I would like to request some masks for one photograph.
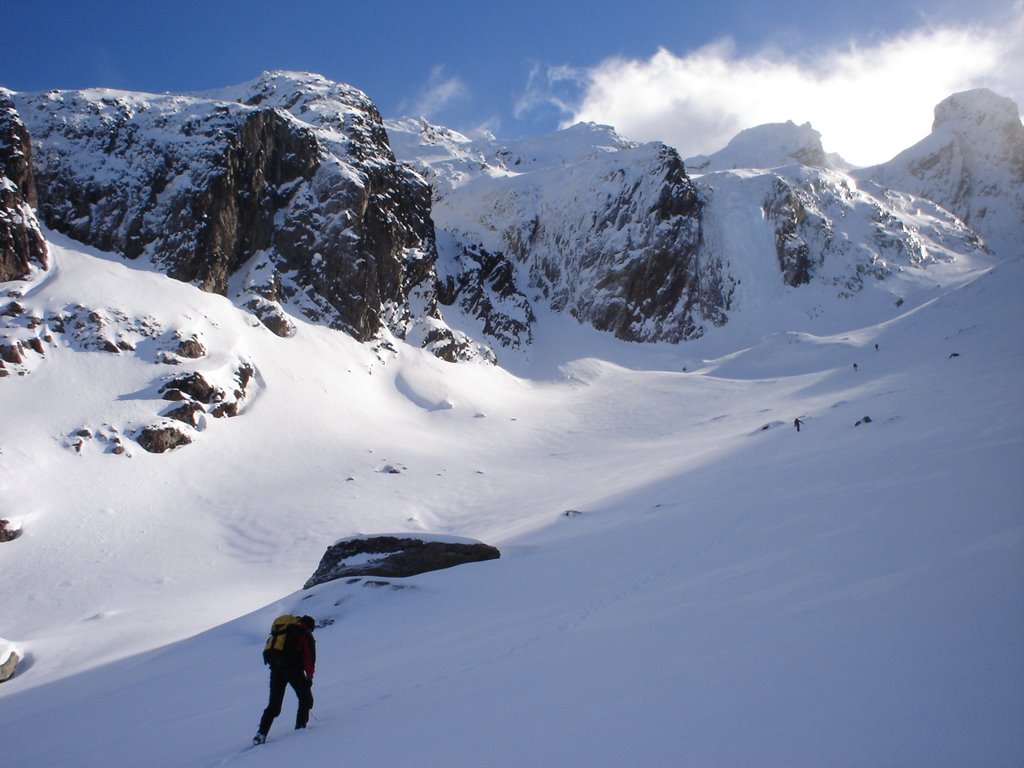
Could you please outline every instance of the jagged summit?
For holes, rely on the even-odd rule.
[[[700,173],[734,169],[766,169],[795,164],[807,166],[845,169],[849,167],[838,155],[825,153],[821,141],[821,134],[807,122],[799,126],[792,121],[781,123],[770,123],[744,130],[732,139],[724,149],[710,155],[697,155],[686,160],[687,167],[691,172]]]

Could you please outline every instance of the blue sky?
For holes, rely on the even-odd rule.
[[[362,2],[221,0],[163,2],[0,0],[0,23],[4,27],[0,85],[16,90],[101,87],[160,92],[202,90],[246,81],[269,69],[309,70],[367,91],[385,116],[421,113],[433,121],[466,132],[483,127],[508,139],[553,129],[581,118],[612,124],[631,139],[665,139],[686,154],[716,150],[740,129],[762,122],[809,121],[822,132],[826,147],[861,162],[879,161],[913,142],[884,131],[871,147],[863,130],[852,127],[850,114],[869,108],[906,123],[905,136],[921,138],[929,129],[933,104],[953,91],[984,84],[1021,102],[1024,3],[1019,0],[973,0],[969,3],[907,0],[760,0],[719,0],[715,2],[524,0],[497,3],[487,0]]]

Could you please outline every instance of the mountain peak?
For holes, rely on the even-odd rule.
[[[976,132],[980,128],[989,127],[998,129],[1016,125],[1016,129],[1020,130],[1020,118],[1018,106],[1011,98],[1005,97],[985,88],[978,88],[951,95],[936,106],[934,112],[935,117],[932,130],[937,131],[947,125],[958,133]]]
[[[1024,129],[1016,102],[986,89],[974,89],[949,96],[937,105],[932,133],[885,164],[857,172],[860,178],[870,179],[884,186],[930,199],[955,214],[984,238],[988,246],[1000,254],[1020,253],[1020,227],[1024,217]]]
[[[826,154],[821,143],[821,135],[808,121],[799,126],[791,120],[784,123],[769,123],[741,131],[720,151],[710,155],[700,155],[687,159],[687,166],[697,171],[708,172],[738,168],[771,168],[795,164],[822,167],[840,167],[846,164],[836,155]]]

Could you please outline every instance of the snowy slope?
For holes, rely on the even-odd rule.
[[[6,766],[212,765],[344,762],[399,765],[1014,765],[1024,756],[1021,645],[1024,640],[1022,433],[1021,262],[1005,262],[962,285],[937,288],[888,322],[863,325],[851,303],[830,306],[835,334],[780,333],[740,347],[724,328],[686,345],[624,345],[560,316],[540,316],[537,356],[563,365],[551,378],[520,378],[487,364],[449,365],[399,341],[378,353],[337,332],[305,324],[291,340],[278,338],[221,298],[53,238],[53,268],[20,286],[28,316],[75,298],[149,314],[165,326],[198,330],[215,358],[242,356],[257,368],[259,385],[237,419],[211,421],[196,443],[157,457],[131,446],[129,456],[69,448],[66,435],[83,424],[124,424],[151,406],[153,361],[76,346],[61,335],[26,375],[0,380],[0,514],[25,528],[22,538],[0,546],[4,641],[29,657],[25,668],[0,688]],[[349,533],[421,531],[479,538],[501,548],[502,559],[370,587],[334,582],[296,593],[328,544]],[[291,697],[266,746],[244,752],[264,703],[266,680],[258,655],[272,616],[297,609],[334,622],[317,631],[320,657],[311,730],[290,734]]]

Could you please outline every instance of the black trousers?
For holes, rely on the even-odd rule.
[[[287,686],[290,685],[298,698],[298,707],[295,728],[304,728],[308,722],[309,714],[314,702],[311,689],[313,683],[306,679],[304,672],[298,668],[291,668],[271,667],[269,702],[262,715],[259,727],[259,734],[267,735],[274,719],[280,715]]]

